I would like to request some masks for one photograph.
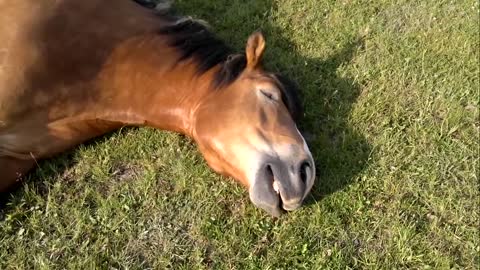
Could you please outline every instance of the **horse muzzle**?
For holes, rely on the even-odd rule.
[[[257,172],[254,180],[249,189],[250,197],[251,201],[258,207],[266,211],[274,216],[279,216],[284,210],[291,211],[299,208],[302,204],[305,198],[309,193],[314,183],[315,177],[315,167],[312,156],[308,153],[307,157],[299,158],[280,158],[266,157],[263,164]]]

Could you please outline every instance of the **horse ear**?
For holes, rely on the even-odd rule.
[[[261,62],[265,47],[265,40],[263,34],[259,31],[255,32],[249,36],[246,47],[247,67],[247,69],[252,70],[258,67],[261,63]]]

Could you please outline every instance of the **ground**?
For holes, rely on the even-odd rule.
[[[55,159],[42,162],[23,187],[9,197],[0,211],[0,269],[52,269],[56,268],[165,269],[391,269],[395,268],[478,269],[480,263],[479,222],[479,39],[479,2],[463,0],[388,1],[332,0],[177,0],[175,6],[178,12],[208,21],[219,35],[235,48],[241,51],[248,35],[256,29],[262,29],[267,39],[266,66],[290,75],[301,86],[306,114],[301,126],[316,160],[318,172],[317,182],[304,208],[275,219],[250,204],[247,192],[232,180],[218,176],[210,170],[191,141],[177,134],[146,128],[126,128],[82,146]]]

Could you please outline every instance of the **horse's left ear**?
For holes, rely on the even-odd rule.
[[[259,31],[255,32],[249,36],[246,47],[247,67],[247,69],[252,70],[258,67],[261,63],[261,62],[265,47],[265,40],[263,34]]]

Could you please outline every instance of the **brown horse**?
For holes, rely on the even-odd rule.
[[[130,0],[116,0],[112,6],[101,0],[32,0],[12,1],[0,0],[0,190],[8,190],[36,165],[37,160],[50,157],[92,138],[126,125],[147,126],[183,133],[194,140],[211,168],[221,174],[235,178],[248,188],[251,201],[257,206],[276,216],[284,210],[293,210],[299,207],[311,189],[315,178],[315,166],[310,152],[295,123],[301,113],[296,91],[285,78],[264,70],[261,63],[266,41],[261,33],[255,32],[248,38],[245,54],[235,54],[204,25],[192,19],[179,17],[145,8]]]

